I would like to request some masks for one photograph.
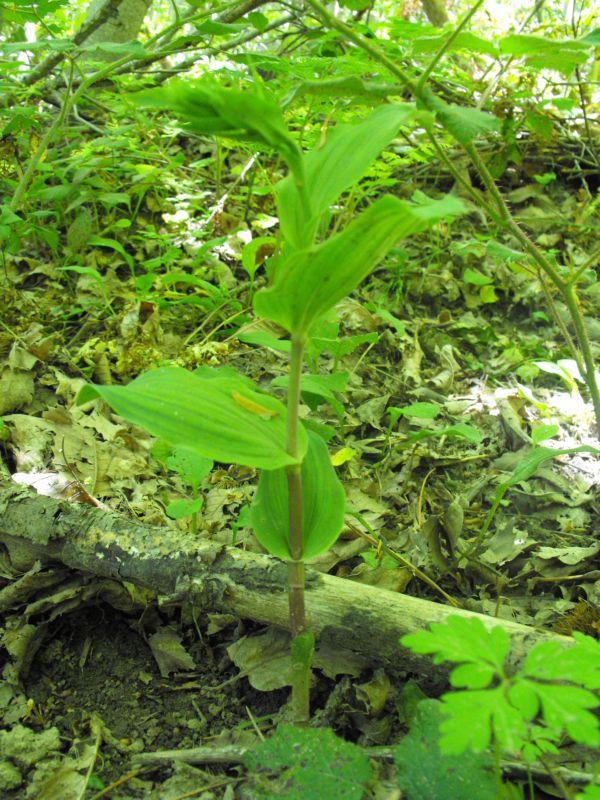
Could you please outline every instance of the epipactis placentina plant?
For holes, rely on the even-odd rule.
[[[292,640],[292,709],[295,722],[308,721],[311,665],[314,642],[305,610],[304,562],[330,548],[342,530],[345,508],[344,490],[331,463],[327,446],[319,435],[306,429],[299,419],[300,392],[303,352],[313,324],[354,289],[399,240],[465,210],[455,197],[409,203],[385,194],[359,213],[344,229],[317,242],[323,217],[342,193],[353,186],[402,127],[421,122],[424,113],[411,104],[380,105],[365,119],[354,124],[340,124],[329,130],[325,143],[303,154],[285,124],[279,105],[263,94],[224,89],[212,82],[192,83],[177,81],[158,89],[140,93],[139,104],[177,114],[193,132],[250,141],[260,148],[276,151],[289,167],[289,175],[276,186],[279,226],[279,243],[270,285],[254,294],[254,313],[281,326],[290,334],[291,348],[286,406],[242,375],[201,369],[191,372],[179,367],[161,367],[141,375],[126,386],[86,385],[77,398],[80,404],[100,395],[119,415],[178,447],[185,447],[215,461],[257,467],[261,472],[250,515],[255,535],[269,553],[288,562],[289,615]]]

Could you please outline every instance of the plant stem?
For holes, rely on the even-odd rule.
[[[301,464],[294,464],[286,468],[288,489],[289,547],[292,559],[288,564],[288,596],[292,645],[292,706],[295,723],[306,723],[309,718],[310,660],[300,656],[306,649],[300,646],[302,636],[306,634],[307,628],[304,593],[305,579],[304,563],[302,559],[302,487]],[[302,338],[292,336],[292,343],[287,405],[286,450],[293,458],[298,458],[298,442],[300,387],[304,342]]]

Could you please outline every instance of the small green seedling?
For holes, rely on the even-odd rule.
[[[440,727],[440,751],[446,755],[458,755],[466,751],[483,752],[493,743],[498,753],[517,755],[530,763],[547,753],[556,753],[562,735],[566,734],[575,742],[592,747],[600,746],[600,722],[594,711],[600,704],[598,693],[600,686],[600,642],[580,633],[573,633],[573,646],[564,648],[557,642],[542,642],[533,647],[518,670],[510,674],[505,664],[510,648],[509,634],[501,627],[486,628],[481,619],[450,616],[446,623],[432,623],[429,629],[404,636],[400,643],[417,653],[433,655],[434,663],[453,662],[459,664],[450,673],[450,684],[457,690],[442,696],[445,718]]]
[[[198,513],[202,508],[204,499],[199,490],[202,482],[211,471],[214,465],[213,460],[200,455],[195,450],[181,446],[173,447],[163,440],[159,440],[152,448],[152,455],[168,469],[178,473],[184,483],[190,486],[192,498],[184,498],[170,502],[166,509],[168,516],[176,520],[191,516],[193,533],[197,533],[198,525]]]
[[[283,327],[291,337],[286,406],[241,375],[230,372],[159,368],[139,376],[127,386],[85,386],[78,397],[81,404],[100,395],[120,415],[173,445],[188,448],[204,458],[259,468],[261,472],[251,514],[254,533],[268,552],[288,562],[288,587],[292,653],[292,710],[295,721],[304,722],[309,718],[309,695],[313,637],[305,611],[304,562],[330,548],[342,529],[346,500],[323,439],[300,422],[299,415],[304,350],[314,324],[354,289],[398,240],[464,211],[461,202],[452,197],[411,204],[389,195],[382,196],[354,218],[344,229],[318,242],[316,236],[331,205],[360,178],[401,127],[420,120],[422,113],[410,104],[382,105],[360,123],[339,125],[331,131],[324,146],[303,154],[287,129],[279,106],[262,94],[223,89],[211,82],[178,82],[142,94],[140,103],[180,115],[192,131],[248,141],[277,152],[289,169],[289,175],[276,186],[280,228],[279,248],[274,257],[270,285],[254,294],[254,313]]]

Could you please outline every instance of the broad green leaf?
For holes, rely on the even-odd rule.
[[[26,42],[28,41],[8,42],[4,42],[0,43],[0,50],[9,54],[27,51],[31,52],[42,51],[46,49],[58,52],[68,52],[76,49],[75,45],[69,40],[63,40],[39,39],[38,41]]]
[[[266,256],[274,251],[276,244],[276,238],[267,236],[261,236],[253,239],[245,245],[242,251],[242,266],[252,280],[257,270],[264,261]]]
[[[461,756],[459,769],[455,757],[444,754],[440,747],[440,726],[446,719],[440,702],[436,700],[424,700],[418,704],[409,732],[395,749],[395,760],[398,770],[398,784],[407,800],[499,800],[496,781],[493,772],[491,755],[487,753],[475,753],[467,751]]]
[[[230,34],[241,33],[246,27],[244,24],[240,23],[235,24],[218,22],[217,20],[207,20],[195,25],[196,29],[199,33],[205,33],[211,35],[226,35]]]
[[[242,757],[244,764],[251,774],[260,774],[261,779],[253,789],[252,797],[268,799],[277,798],[288,800],[360,800],[365,794],[366,783],[371,779],[371,769],[367,755],[358,746],[336,737],[330,729],[296,728],[282,724],[267,740],[260,743]]]
[[[452,40],[447,52],[459,51],[483,53],[497,59],[498,53],[495,44],[472,33],[464,31],[455,36],[455,31],[444,31],[446,32],[425,37],[417,37],[413,43],[413,53],[418,54],[435,53],[445,46],[448,39],[452,34]]]
[[[126,251],[121,243],[116,240],[95,235],[93,235],[88,240],[87,244],[91,246],[100,247],[105,247],[111,249],[120,254],[131,269],[134,269],[134,262],[132,256]]]
[[[281,229],[284,239],[298,249],[304,249],[312,246],[320,218],[341,193],[351,187],[366,171],[382,150],[397,134],[400,127],[414,120],[420,114],[412,104],[381,105],[365,120],[356,124],[343,124],[327,131],[326,143],[303,156],[305,188],[308,196],[309,216],[305,216],[307,208],[302,204],[292,176],[287,177],[277,185],[276,189]]]
[[[345,230],[312,249],[292,253],[282,257],[277,265],[273,285],[256,293],[253,307],[258,315],[276,322],[292,333],[306,336],[312,324],[356,287],[399,239],[427,228],[444,218],[462,213],[465,209],[460,201],[450,197],[420,205],[413,205],[386,194],[376,201],[349,224]]]
[[[80,404],[99,396],[103,399],[120,415],[173,445],[186,447],[207,458],[226,463],[234,463],[271,470],[298,462],[285,451],[285,406],[274,398],[249,388],[248,382],[240,378],[205,378],[178,367],[166,367],[153,370],[140,376],[126,386],[109,386],[87,385],[79,392],[78,400]],[[306,432],[301,427],[299,433],[300,457],[306,452],[307,444]]]
[[[423,429],[411,434],[403,444],[411,445],[423,439],[430,438],[439,438],[443,436],[458,438],[463,438],[472,443],[476,444],[480,442],[482,438],[482,433],[477,429],[465,423],[457,423],[453,425],[435,430]]]
[[[538,69],[554,70],[566,75],[570,74],[575,67],[589,59],[592,54],[593,43],[583,40],[558,40],[523,34],[512,34],[499,41],[500,53],[517,57],[525,57],[528,66]]]
[[[538,694],[533,687],[531,682],[517,677],[508,688],[508,698],[512,705],[519,710],[523,717],[530,722],[537,715],[540,705]]]
[[[331,463],[327,446],[317,434],[309,431],[307,452],[302,464],[302,512],[303,534],[303,559],[310,559],[327,550],[336,540],[343,526],[345,507],[345,493]],[[265,470],[261,474],[252,507],[252,524],[258,540],[269,553],[285,560],[290,560],[291,556],[289,548],[288,489],[285,469]]]
[[[278,352],[287,353],[291,353],[291,343],[289,339],[281,339],[269,332],[260,330],[252,331],[247,332],[243,331],[235,334],[236,338],[245,343],[260,347],[268,348]]]
[[[558,425],[554,424],[539,424],[532,428],[531,436],[533,445],[537,445],[542,441],[554,438],[560,430]]]
[[[438,664],[447,661],[460,663],[467,662],[491,664],[501,671],[509,649],[509,637],[505,630],[497,625],[489,631],[478,617],[463,617],[452,614],[445,623],[432,623],[429,630],[419,631],[402,637],[401,644],[417,653],[434,654],[434,663]]]
[[[302,373],[300,385],[302,398],[313,412],[322,403],[327,402],[338,416],[343,415],[344,409],[342,404],[337,398],[335,392],[345,392],[349,376],[347,372],[338,372],[325,375]],[[289,376],[280,376],[271,382],[273,386],[287,388],[289,384]]]
[[[175,79],[162,87],[141,92],[134,96],[135,102],[140,105],[171,112],[184,120],[194,132],[251,141],[275,149],[294,171],[301,172],[301,154],[284,121],[279,106],[262,93],[225,89],[210,81],[192,82]]]

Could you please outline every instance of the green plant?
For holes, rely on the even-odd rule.
[[[171,501],[166,509],[166,513],[172,518],[177,520],[191,515],[192,531],[197,532],[198,513],[202,507],[204,499],[199,490],[202,482],[210,472],[214,465],[213,461],[198,454],[195,450],[181,446],[177,447],[172,447],[166,442],[159,440],[152,447],[152,455],[167,468],[178,473],[184,483],[190,485],[192,497]]]
[[[261,473],[252,509],[252,524],[257,538],[270,553],[287,561],[293,674],[292,703],[294,720],[304,722],[308,717],[313,636],[304,610],[304,561],[330,548],[342,528],[345,506],[344,491],[336,475],[323,439],[300,423],[299,412],[304,348],[315,323],[354,288],[399,239],[427,228],[443,218],[462,213],[462,204],[452,197],[411,204],[385,195],[366,208],[342,230],[318,242],[317,235],[329,207],[340,194],[353,186],[401,126],[419,119],[419,111],[407,104],[382,106],[358,124],[340,125],[331,132],[325,145],[303,154],[288,131],[278,106],[264,95],[223,89],[213,83],[188,84],[177,82],[158,90],[141,93],[141,104],[178,113],[193,131],[247,140],[276,151],[286,163],[290,173],[276,187],[280,228],[280,242],[270,285],[254,294],[255,313],[282,326],[289,333],[291,342],[286,405],[264,393],[248,379],[229,370],[187,372],[179,368],[160,368],[138,377],[127,386],[85,386],[79,396],[80,404],[100,395],[121,415],[178,448],[187,448],[206,458],[260,468]]]
[[[439,750],[446,755],[459,755],[466,751],[483,752],[493,745],[497,759],[503,754],[516,754],[529,763],[539,759],[551,772],[544,759],[545,753],[557,753],[557,745],[565,734],[575,742],[594,747],[600,746],[600,723],[592,711],[600,704],[597,693],[600,688],[600,642],[580,633],[573,633],[573,645],[564,649],[558,642],[545,642],[535,645],[518,668],[512,672],[505,666],[510,647],[509,634],[501,627],[486,628],[478,617],[450,616],[446,623],[433,623],[428,630],[403,636],[400,643],[419,654],[431,654],[436,665],[448,661],[458,664],[450,674],[450,685],[458,690],[442,695],[444,718],[440,726]]]

